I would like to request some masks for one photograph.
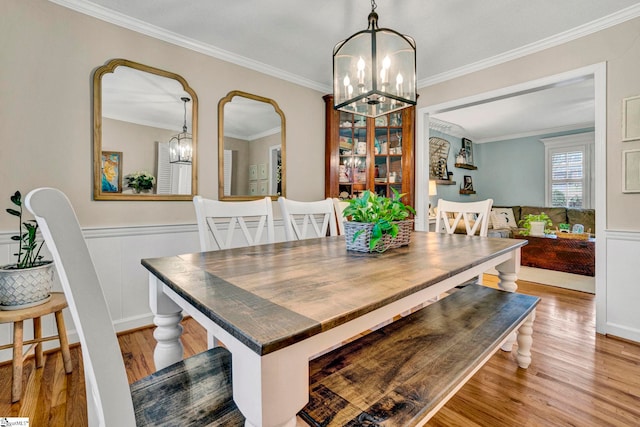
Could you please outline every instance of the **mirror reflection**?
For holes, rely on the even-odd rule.
[[[276,102],[270,99],[239,91],[232,91],[224,98],[220,100],[218,108],[219,120],[219,196],[220,200],[230,199],[245,200],[270,196],[274,199],[285,194],[285,117]]]
[[[175,74],[123,59],[116,59],[97,69],[94,75],[94,200],[191,200],[196,191],[196,147],[197,97],[183,78]]]

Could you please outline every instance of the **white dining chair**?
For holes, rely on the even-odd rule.
[[[486,237],[488,232],[489,218],[493,201],[492,199],[474,202],[456,202],[439,199],[437,204],[436,225],[436,231],[453,235],[459,226],[464,226],[467,235],[477,235]]]
[[[85,377],[89,426],[126,426],[131,427],[168,425],[177,426],[195,426],[208,425],[215,420],[222,425],[242,425],[243,418],[232,399],[231,358],[229,351],[221,347],[214,348],[165,368],[129,386],[125,367],[103,290],[74,211],[68,199],[61,191],[50,188],[40,188],[30,192],[25,199],[25,206],[35,217],[54,262],[80,340]]]
[[[437,204],[436,223],[436,231],[441,233],[454,234],[459,225],[463,225],[467,235],[472,236],[477,235],[486,237],[488,233],[488,228],[493,199],[487,199],[482,201],[472,202],[456,202],[439,199]],[[476,278],[462,285],[463,286],[472,283],[482,284],[482,274]]]
[[[196,214],[201,250],[206,251],[225,249],[233,247],[248,246],[274,242],[274,224],[271,198],[267,197],[258,200],[248,201],[222,201],[207,199],[196,195],[193,200]],[[262,237],[266,228],[266,238]],[[240,230],[239,238],[235,231]]]
[[[349,202],[347,201],[336,198],[333,198],[334,208],[336,217],[338,233],[340,235],[345,235],[344,225],[344,221],[347,219],[343,217],[343,212],[346,207],[349,206]]]
[[[279,197],[278,202],[280,206],[284,224],[286,238],[288,241],[322,237],[326,237],[329,230],[329,236],[337,236],[337,231],[336,220],[333,202],[331,197],[321,201],[305,202],[296,201],[283,197]]]

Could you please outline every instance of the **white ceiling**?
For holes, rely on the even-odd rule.
[[[366,0],[281,0],[277,1],[251,0],[233,1],[223,0],[50,0],[54,2],[139,32],[324,92],[331,92],[332,52],[335,44],[356,32],[366,28],[371,2]],[[418,85],[422,87],[541,50],[622,22],[640,15],[640,0],[475,0],[377,0],[380,27],[388,27],[411,36],[416,40]],[[537,114],[526,114],[520,118],[523,123]],[[507,132],[525,132],[513,129]],[[478,130],[479,139],[484,131]]]

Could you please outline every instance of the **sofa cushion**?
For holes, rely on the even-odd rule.
[[[571,227],[576,224],[583,224],[585,232],[589,232],[595,235],[596,230],[595,227],[595,209],[587,209],[567,208],[567,216],[568,222]]]
[[[567,209],[563,207],[542,207],[522,206],[521,211],[521,220],[527,217],[526,216],[530,214],[537,215],[543,212],[549,216],[553,225],[551,228],[554,229],[561,223],[567,223]]]

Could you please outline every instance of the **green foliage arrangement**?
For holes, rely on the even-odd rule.
[[[127,181],[127,187],[132,188],[135,192],[139,192],[142,190],[148,190],[152,189],[155,183],[155,177],[149,173],[145,171],[140,171],[127,175],[124,177]]]
[[[11,240],[20,242],[18,252],[13,254],[17,257],[17,263],[2,267],[5,269],[25,269],[35,267],[46,263],[49,261],[41,261],[43,257],[40,252],[45,241],[38,242],[37,234],[38,226],[36,220],[22,221],[22,197],[20,192],[16,191],[10,198],[11,201],[18,209],[8,208],[5,210],[11,215],[18,217],[19,223],[18,235],[11,236]]]
[[[549,216],[543,212],[539,214],[529,214],[525,216],[525,218],[519,221],[519,225],[525,229],[520,231],[520,235],[527,236],[530,234],[531,226],[531,222],[544,222],[545,226],[544,233],[548,235],[551,231],[549,227],[553,225],[551,220]]]
[[[365,223],[374,223],[369,245],[371,251],[374,249],[378,241],[382,238],[383,234],[389,234],[393,237],[396,237],[398,233],[398,225],[393,222],[407,219],[410,214],[415,214],[415,210],[410,206],[404,204],[400,199],[405,195],[400,193],[394,188],[392,188],[394,195],[390,198],[378,195],[368,190],[363,193],[362,197],[350,199],[349,204],[343,211],[344,218],[350,217],[350,221]],[[354,242],[364,230],[359,230],[353,237]]]

